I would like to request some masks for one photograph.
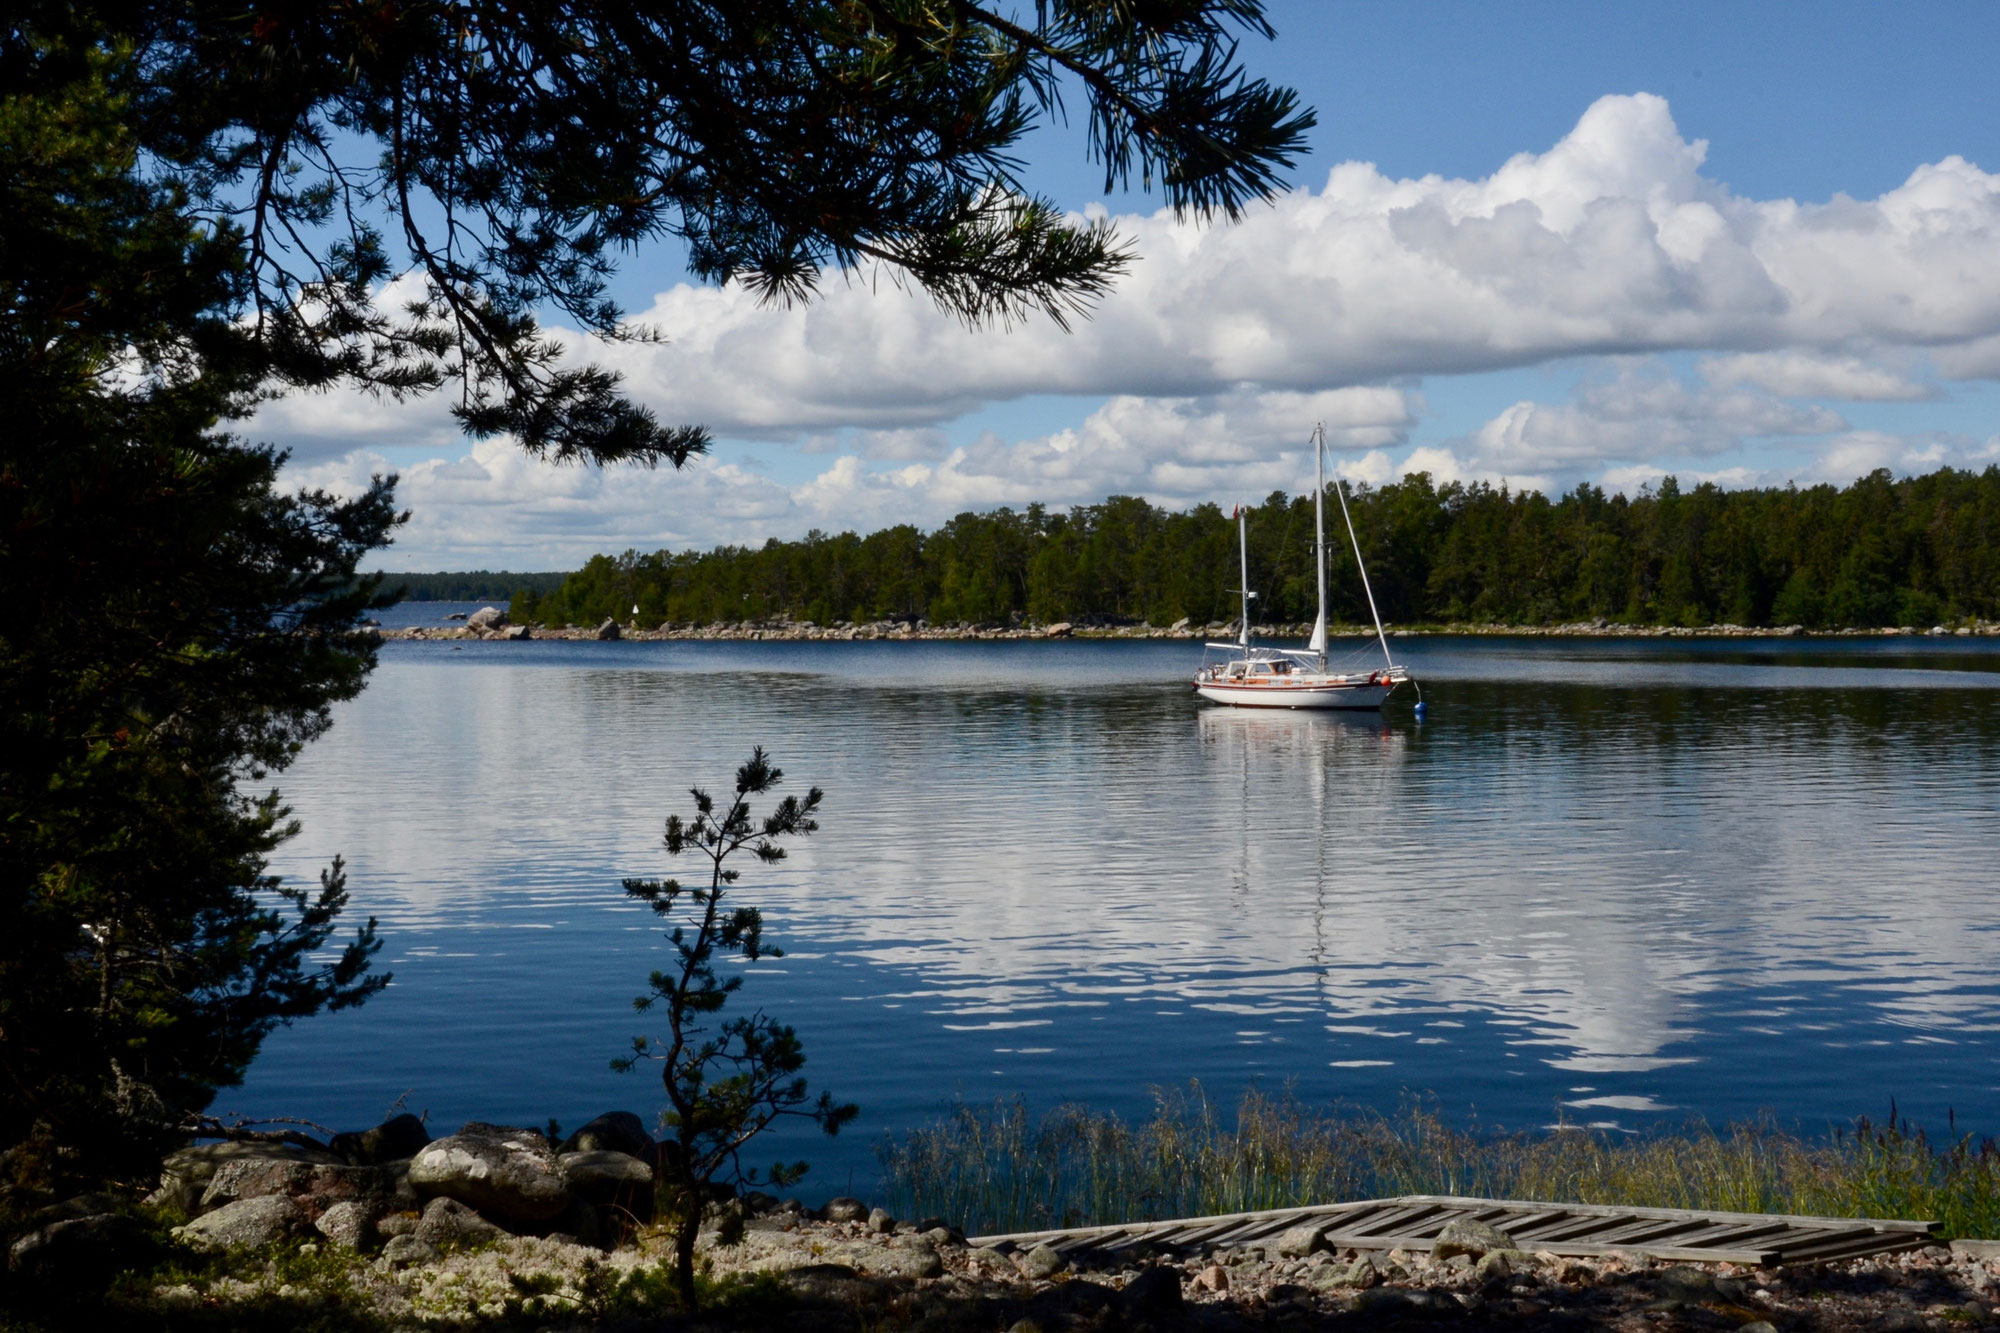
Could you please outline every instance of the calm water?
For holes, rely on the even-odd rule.
[[[812,1147],[818,1191],[867,1183],[876,1139],[959,1099],[1079,1100],[1143,1114],[1151,1087],[1197,1078],[1227,1099],[1251,1082],[1382,1109],[1423,1091],[1454,1117],[1514,1128],[1574,1120],[1629,1128],[1775,1112],[1810,1129],[1897,1103],[1922,1121],[2000,1133],[2000,648],[1966,641],[1405,641],[1398,646],[1424,684],[1425,723],[1400,698],[1383,717],[1251,714],[1196,704],[1184,682],[1200,650],[1181,644],[390,644],[371,686],[284,780],[305,829],[279,868],[306,876],[337,851],[348,856],[356,911],[380,917],[393,987],[365,1007],[278,1033],[250,1077],[218,1109],[307,1116],[342,1129],[374,1122],[399,1096],[446,1128],[473,1117],[528,1123],[659,1106],[658,1083],[606,1067],[646,1025],[628,1006],[666,949],[649,915],[625,904],[620,877],[666,873],[659,823],[696,781],[720,788],[753,744],[764,743],[798,786],[827,789],[823,829],[774,870],[747,864],[743,887],[790,956],[755,968],[743,994],[801,1029],[815,1085],[863,1104],[851,1135]]]

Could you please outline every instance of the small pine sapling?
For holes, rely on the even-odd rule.
[[[759,746],[736,773],[734,797],[719,813],[710,793],[694,787],[695,817],[668,816],[663,841],[669,857],[693,852],[707,859],[708,886],[685,886],[675,880],[624,880],[624,891],[668,922],[678,964],[649,976],[650,993],[633,1001],[638,1012],[660,1011],[666,1019],[667,1036],[634,1038],[632,1054],[611,1061],[614,1069],[627,1073],[644,1060],[659,1060],[667,1101],[658,1161],[660,1214],[675,1233],[675,1283],[682,1304],[692,1310],[696,1301],[694,1252],[705,1206],[748,1188],[794,1184],[807,1171],[807,1162],[775,1163],[763,1174],[741,1161],[746,1143],[784,1116],[810,1119],[831,1136],[858,1113],[854,1104],[835,1104],[828,1093],[811,1100],[800,1070],[806,1060],[794,1030],[761,1012],[722,1020],[717,1015],[743,982],[740,974],[718,979],[714,965],[719,954],[754,961],[783,955],[763,938],[761,915],[755,907],[722,905],[741,873],[724,865],[729,856],[747,847],[761,862],[776,863],[787,855],[779,840],[812,834],[822,793],[816,786],[802,799],[788,794],[759,822],[748,803],[778,786],[784,777]]]

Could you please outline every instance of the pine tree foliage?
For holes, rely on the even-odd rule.
[[[1881,470],[1844,487],[1682,490],[1674,478],[1627,498],[1586,484],[1556,498],[1477,483],[1435,485],[1426,473],[1350,492],[1350,505],[1382,616],[1397,623],[1548,624],[1595,619],[1647,625],[1929,626],[1938,621],[2000,617],[2000,467],[1897,479]],[[589,625],[639,609],[640,624],[730,622],[784,615],[825,625],[896,618],[1003,625],[1016,621],[1170,625],[1184,616],[1201,625],[1238,615],[1236,526],[1213,504],[1172,512],[1127,495],[1057,513],[1039,505],[960,515],[930,534],[911,526],[695,552],[595,556],[551,595],[524,590],[512,600],[515,619]],[[1315,610],[1312,498],[1275,493],[1248,512],[1249,565],[1263,620],[1309,623]],[[1343,535],[1330,547],[1330,613],[1337,622],[1365,625],[1369,616]]]
[[[744,282],[775,301],[810,297],[828,266],[874,265],[972,322],[1086,308],[1127,261],[1108,230],[1065,217],[1021,182],[1013,152],[1036,121],[1080,95],[1107,178],[1155,183],[1177,209],[1233,215],[1268,188],[1312,121],[1289,94],[1241,75],[1231,35],[1269,33],[1253,0],[1047,1],[1028,18],[959,0],[668,0],[647,6],[571,0],[339,0],[323,5],[207,0],[21,0],[0,14],[0,402],[0,575],[15,595],[0,646],[0,1149],[31,1137],[140,1161],[163,1129],[237,1079],[272,1025],[363,1000],[387,981],[368,972],[373,923],[336,948],[331,935],[348,890],[337,863],[314,892],[278,884],[265,862],[294,826],[265,781],[327,727],[331,705],[359,691],[375,655],[354,625],[382,592],[356,565],[394,532],[393,477],[346,497],[280,489],[281,456],[227,432],[276,394],[351,386],[399,399],[457,387],[453,410],[465,428],[558,461],[680,463],[706,446],[700,426],[664,423],[540,324],[553,313],[602,338],[646,338],[606,296],[616,263],[644,242],[677,237],[698,276]]]
[[[794,1030],[759,1011],[723,1020],[719,1014],[744,983],[741,972],[718,977],[717,960],[733,956],[750,963],[784,954],[764,939],[762,915],[754,906],[723,907],[741,873],[725,863],[744,849],[768,865],[786,857],[780,840],[813,834],[822,792],[815,786],[802,798],[787,795],[761,820],[753,815],[749,801],[776,789],[784,777],[759,746],[737,772],[733,797],[720,804],[704,789],[693,788],[694,817],[669,816],[662,841],[669,857],[692,854],[706,861],[705,884],[684,885],[676,880],[625,880],[624,891],[666,921],[677,962],[649,977],[649,993],[633,1001],[637,1012],[659,1012],[668,1028],[665,1038],[636,1037],[631,1055],[612,1061],[613,1068],[627,1073],[644,1061],[659,1061],[667,1101],[660,1155],[660,1187],[675,1240],[677,1286],[684,1305],[695,1304],[694,1248],[705,1207],[757,1186],[783,1187],[804,1177],[806,1162],[774,1163],[762,1174],[743,1160],[750,1141],[784,1117],[804,1117],[832,1136],[858,1113],[853,1104],[836,1104],[828,1093],[811,1100],[801,1071],[806,1057]]]
[[[0,396],[10,415],[0,447],[0,567],[13,596],[0,630],[0,1146],[33,1138],[85,1150],[84,1171],[136,1166],[178,1120],[236,1081],[273,1025],[362,1001],[387,981],[366,971],[376,944],[372,921],[342,946],[328,947],[348,890],[338,861],[313,889],[288,886],[265,873],[266,857],[293,829],[279,797],[256,787],[327,727],[330,705],[357,692],[375,656],[353,626],[376,592],[355,566],[396,524],[386,479],[353,498],[277,490],[278,455],[234,441],[220,426],[254,400],[263,358],[234,314],[246,277],[236,237],[189,220],[182,188],[137,173],[123,51],[41,51],[35,74],[0,93]]]
[[[967,0],[671,0],[643,5],[585,0],[351,0],[321,5],[172,0],[106,5],[30,0],[16,8],[6,59],[31,66],[53,46],[130,49],[128,125],[150,173],[177,182],[192,208],[241,239],[246,303],[276,382],[295,388],[359,383],[398,398],[459,384],[454,414],[475,435],[509,435],[532,453],[560,460],[682,462],[707,440],[699,426],[663,424],[604,368],[576,362],[537,321],[554,311],[602,338],[643,338],[606,294],[617,260],[650,239],[677,237],[698,277],[739,281],[774,301],[810,297],[828,266],[876,265],[971,322],[1041,313],[1060,322],[1099,298],[1128,257],[1107,226],[1070,219],[1021,180],[1016,150],[1035,123],[1080,97],[1108,185],[1137,177],[1179,210],[1232,216],[1270,191],[1313,123],[1292,92],[1243,75],[1233,35],[1271,35],[1257,0],[1040,0],[1027,17]]]

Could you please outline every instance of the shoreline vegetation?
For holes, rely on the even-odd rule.
[[[666,622],[651,630],[609,619],[595,626],[516,623],[496,606],[491,617],[475,625],[443,621],[435,625],[368,629],[383,640],[433,640],[836,641],[1228,640],[1237,633],[1234,622],[1158,627],[1143,625],[1081,625],[1063,621],[1049,625],[933,624],[926,620],[817,623],[780,619],[703,624]],[[1682,639],[1956,637],[2000,637],[2000,621],[1972,620],[1950,626],[1808,629],[1801,625],[1759,627],[1725,624],[1692,627],[1627,624],[1600,621],[1545,625],[1458,623],[1387,628],[1389,638],[1430,637],[1663,638]],[[1304,640],[1312,630],[1309,624],[1253,625],[1253,636],[1264,641]],[[1330,640],[1357,640],[1357,650],[1365,650],[1376,637],[1369,626],[1337,625],[1328,627]]]
[[[1717,1127],[1696,1120],[1677,1130],[1636,1134],[1564,1123],[1529,1133],[1454,1127],[1424,1103],[1412,1102],[1391,1115],[1352,1107],[1309,1107],[1291,1096],[1247,1092],[1231,1116],[1193,1085],[1156,1094],[1155,1111],[1142,1122],[1072,1104],[1033,1117],[1019,1101],[955,1108],[939,1120],[881,1143],[879,1151],[888,1206],[961,1218],[969,1233],[989,1234],[1209,1215],[1418,1194],[1756,1213],[1936,1220],[1950,1238],[2000,1237],[2000,1144],[1968,1134],[1937,1140],[1894,1112],[1881,1124],[1864,1117],[1817,1137],[1797,1133],[1769,1117]]]
[[[936,1333],[1144,1326],[1279,1329],[1316,1317],[1388,1325],[1417,1316],[1470,1315],[1480,1326],[1621,1328],[1644,1316],[1652,1329],[1926,1327],[1925,1316],[1990,1321],[1999,1282],[2000,1196],[2000,1150],[1970,1136],[1936,1142],[1896,1116],[1808,1139],[1768,1121],[1640,1136],[1578,1126],[1507,1135],[1453,1128],[1418,1103],[1389,1116],[1248,1093],[1230,1118],[1195,1086],[1158,1096],[1155,1115],[1140,1124],[1072,1104],[1032,1119],[1018,1102],[964,1109],[884,1142],[881,1201],[836,1197],[816,1205],[750,1191],[705,1207],[697,1246],[701,1324],[692,1323],[674,1289],[672,1192],[657,1178],[658,1146],[632,1112],[606,1112],[573,1133],[474,1123],[436,1140],[414,1115],[321,1140],[297,1132],[246,1134],[169,1154],[154,1195],[94,1193],[44,1207],[12,1244],[1,1305],[9,1329],[134,1326],[189,1330],[654,1327],[869,1329]],[[1294,1240],[1197,1252],[1137,1250],[1106,1256],[967,1239],[1020,1229],[1207,1215],[1404,1193],[1942,1221],[1942,1237],[1917,1252],[1768,1268],[1664,1262],[1638,1248],[1579,1259],[1523,1250],[1503,1234],[1444,1236],[1431,1252],[1341,1250]]]
[[[1619,625],[1686,630],[1714,627],[1833,629],[1946,628],[2000,620],[2000,464],[1975,472],[1950,469],[1899,479],[1882,469],[1847,485],[1725,490],[1707,482],[1684,491],[1672,476],[1629,497],[1585,484],[1559,497],[1411,475],[1393,484],[1351,487],[1347,499],[1380,620],[1399,627],[1461,625],[1520,627]],[[594,625],[879,624],[1165,628],[1230,622],[1239,615],[1237,533],[1228,510],[1210,503],[1175,512],[1129,495],[1055,511],[1039,504],[959,515],[931,532],[912,525],[695,551],[595,555],[552,591],[522,584],[505,609],[518,624]],[[1248,576],[1258,618],[1275,625],[1312,622],[1317,604],[1312,496],[1278,492],[1247,508]],[[1328,549],[1328,620],[1354,626],[1373,623],[1352,549],[1340,540]]]

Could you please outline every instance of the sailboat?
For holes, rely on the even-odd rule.
[[[1383,668],[1340,672],[1330,669],[1327,652],[1327,562],[1323,506],[1325,491],[1323,426],[1314,427],[1316,489],[1315,494],[1315,556],[1318,590],[1318,609],[1311,640],[1304,650],[1257,647],[1252,645],[1250,605],[1256,594],[1248,588],[1246,515],[1238,506],[1242,612],[1238,641],[1233,644],[1210,643],[1206,647],[1230,652],[1229,659],[1201,667],[1193,681],[1197,694],[1212,701],[1233,706],[1302,709],[1378,709],[1398,686],[1412,680],[1407,670],[1393,660],[1374,600],[1342,488],[1335,487],[1384,659]]]

